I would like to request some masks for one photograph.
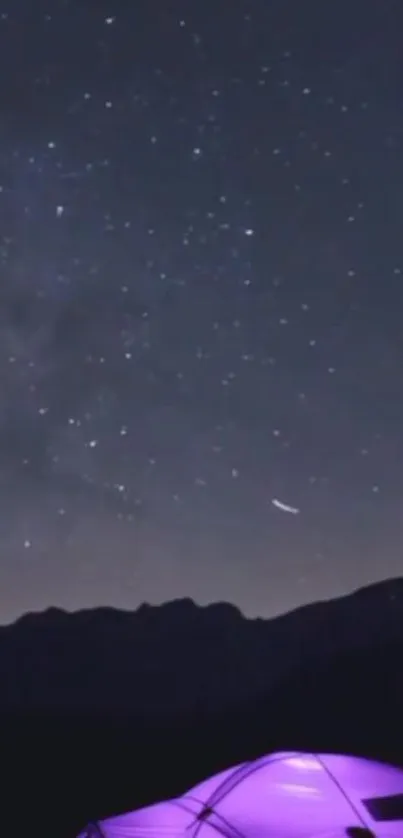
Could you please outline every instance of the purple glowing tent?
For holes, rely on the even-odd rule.
[[[387,765],[359,758],[339,755],[296,753],[275,754],[236,766],[204,781],[181,797],[89,825],[79,838],[187,838],[302,838],[403,838],[403,771]]]

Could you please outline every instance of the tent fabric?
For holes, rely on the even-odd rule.
[[[89,825],[79,838],[185,838],[315,838],[403,838],[403,771],[386,764],[350,756],[291,752],[274,754],[236,766],[205,780],[181,797]]]

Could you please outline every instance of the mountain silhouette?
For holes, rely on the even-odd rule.
[[[105,608],[68,613],[55,608],[23,616],[14,623],[0,628],[0,709],[27,712],[35,710],[113,712],[158,714],[207,707],[218,709],[269,694],[273,689],[304,666],[345,653],[364,653],[368,649],[403,641],[403,579],[393,579],[364,588],[344,597],[303,607],[275,619],[248,619],[234,606],[224,602],[200,607],[189,599],[176,600],[159,606],[142,605],[133,613]]]

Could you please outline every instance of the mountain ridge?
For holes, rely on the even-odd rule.
[[[122,609],[115,606],[103,605],[71,610],[56,606],[52,606],[36,611],[25,612],[6,624],[0,624],[0,636],[4,629],[10,629],[23,622],[42,617],[54,616],[60,618],[91,614],[117,614],[127,616],[131,616],[149,612],[165,612],[177,606],[185,608],[211,612],[217,609],[225,609],[240,617],[247,622],[273,622],[331,603],[337,603],[356,597],[370,596],[385,593],[391,600],[399,596],[403,597],[403,576],[384,579],[363,585],[353,589],[349,592],[333,597],[329,597],[300,605],[272,617],[249,617],[244,614],[240,607],[226,600],[219,600],[204,604],[198,603],[190,597],[181,597],[155,604],[144,601],[134,609]]]
[[[86,709],[103,712],[145,712],[158,714],[211,706],[217,709],[267,694],[280,682],[300,667],[330,656],[403,641],[403,577],[370,585],[338,598],[303,606],[283,615],[270,619],[244,617],[240,609],[230,603],[195,604],[191,599],[174,600],[157,606],[143,604],[134,612],[105,607],[69,612],[56,608],[24,615],[13,623],[0,628],[0,709],[13,708],[21,712],[43,709],[60,711]]]

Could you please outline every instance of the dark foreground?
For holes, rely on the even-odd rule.
[[[39,713],[28,715],[3,714],[1,729],[3,773],[3,828],[15,836],[33,834],[46,838],[68,838],[75,835],[88,820],[127,810],[180,793],[206,776],[232,764],[275,750],[292,749],[345,752],[381,759],[403,765],[403,702],[402,645],[397,643],[389,647],[375,646],[363,654],[344,655],[303,669],[281,683],[264,698],[239,704],[218,713],[202,708],[187,714],[119,716]]]

